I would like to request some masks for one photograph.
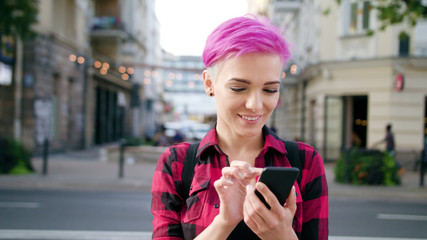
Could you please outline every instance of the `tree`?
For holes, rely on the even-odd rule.
[[[38,8],[38,0],[2,0],[0,3],[0,33],[11,36],[17,36],[22,39],[26,39],[34,37],[35,35],[34,31],[30,27],[37,22]]]
[[[417,22],[421,19],[427,19],[427,0],[377,0],[371,2],[372,9],[377,9],[377,18],[380,24],[380,28],[376,30],[370,29],[367,31],[367,35],[371,36],[378,30],[383,31],[389,26],[397,24],[407,23],[411,29],[416,26]],[[404,38],[409,35],[405,32],[401,32],[400,37]],[[336,0],[337,3],[340,4],[342,0]],[[327,10],[323,13],[328,14],[330,10]]]

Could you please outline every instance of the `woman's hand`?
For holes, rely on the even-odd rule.
[[[220,201],[220,213],[216,216],[211,224],[200,234],[195,239],[226,239],[229,235],[243,218],[243,205],[246,195],[246,185],[251,184],[255,184],[255,177],[261,175],[262,169],[252,167],[247,162],[235,160],[231,162],[230,167],[226,167],[222,169],[222,177],[213,184],[218,193]]]
[[[220,212],[218,216],[226,223],[232,225],[237,225],[243,218],[243,205],[246,195],[246,185],[255,183],[255,177],[261,174],[262,169],[253,168],[247,162],[235,160],[231,162],[230,167],[226,167],[222,169],[222,177],[214,183],[215,188],[218,193],[220,201]]]
[[[267,203],[271,206],[271,210],[268,210],[266,206],[261,202],[254,192],[255,188],[250,185],[247,186],[247,193],[243,208],[244,216],[244,220],[248,227],[262,239],[298,239],[292,227],[293,218],[296,211],[296,198],[295,187],[293,187],[285,204],[282,207],[275,196],[264,183],[258,182],[255,186],[258,191],[263,195]]]

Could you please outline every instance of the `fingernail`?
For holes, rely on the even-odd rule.
[[[254,173],[255,172],[253,168],[254,167],[249,167],[249,171],[250,173]]]
[[[239,173],[239,177],[242,179],[246,178],[245,177],[240,171]]]
[[[258,187],[259,190],[262,190],[264,188],[264,184],[260,183],[259,183],[257,187]]]
[[[231,184],[235,183],[230,179],[232,178],[229,178],[225,180],[227,181],[227,182]]]

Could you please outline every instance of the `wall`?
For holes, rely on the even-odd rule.
[[[424,99],[427,94],[427,85],[426,81],[427,71],[419,66],[415,67],[410,65],[410,61],[404,61],[392,59],[384,59],[382,60],[363,60],[347,62],[337,62],[320,65],[329,69],[330,75],[329,79],[325,78],[321,75],[312,78],[307,86],[307,107],[313,99],[316,103],[316,108],[318,123],[316,123],[315,142],[319,147],[323,147],[323,135],[320,131],[323,129],[324,119],[325,105],[322,101],[326,95],[335,96],[343,96],[368,95],[368,118],[367,141],[368,147],[372,146],[377,141],[384,138],[385,132],[385,127],[387,123],[392,123],[396,137],[397,147],[397,151],[417,151],[421,149],[422,145],[424,122]],[[405,79],[405,89],[401,92],[397,92],[394,87],[394,80],[397,73],[394,66],[398,61],[404,67]],[[310,123],[309,118],[305,123],[307,129],[310,129]],[[310,131],[306,131],[305,139],[310,139]],[[306,111],[307,116],[310,116],[309,107]],[[339,115],[337,121],[343,116]]]

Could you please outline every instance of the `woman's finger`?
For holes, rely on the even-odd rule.
[[[258,168],[255,168],[250,165],[250,164],[245,161],[236,160],[232,160],[234,161],[231,161],[230,167],[235,167],[242,171],[244,175],[251,175],[249,176],[256,175],[260,175],[262,169]]]
[[[297,209],[296,202],[296,193],[295,186],[293,186],[287,199],[286,204],[285,202],[284,207],[288,208],[291,212],[293,216],[294,215]]]
[[[258,191],[264,198],[267,203],[271,208],[272,209],[278,209],[283,207],[279,202],[277,198],[265,184],[261,182],[257,182],[255,186]]]
[[[258,197],[254,194],[254,190],[255,190],[252,186],[248,185],[246,189],[246,192],[247,196],[245,200],[243,209],[244,211],[244,220],[251,229],[255,232],[257,231],[259,225],[260,227],[264,222],[264,220],[259,213],[261,208],[265,208],[265,210],[266,210],[265,206],[259,204],[263,204],[263,203],[259,201]]]
[[[238,168],[234,167],[224,167],[222,170],[222,174],[225,178],[229,179],[228,178],[234,177],[241,180],[245,178],[245,177],[241,171]]]
[[[223,177],[221,177],[221,178],[215,181],[214,184],[215,189],[217,189],[233,185],[234,182],[230,179],[227,179]]]

